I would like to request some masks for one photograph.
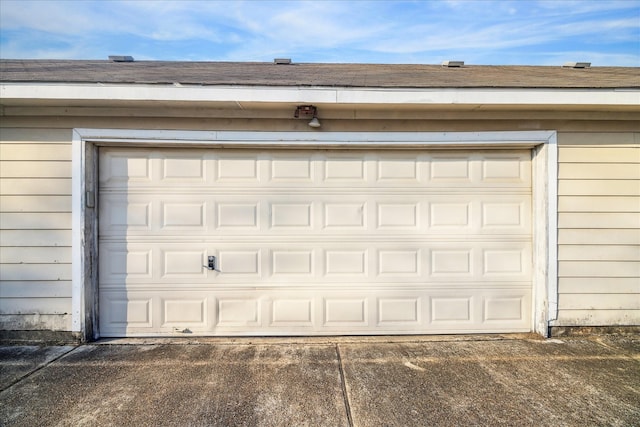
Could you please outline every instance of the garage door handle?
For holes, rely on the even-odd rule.
[[[214,256],[208,256],[208,265],[203,265],[203,267],[213,271],[219,271],[216,267],[216,257]]]

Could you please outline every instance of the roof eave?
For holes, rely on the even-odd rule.
[[[26,83],[4,82],[0,84],[0,102],[4,105],[59,101],[77,102],[81,101],[87,104],[104,102],[121,103],[152,101],[167,103],[205,103],[209,105],[234,103],[239,104],[272,104],[276,105],[297,104],[376,106],[408,105],[417,107],[440,106],[452,106],[473,108],[491,106],[502,107],[510,105],[527,106],[534,108],[545,106],[560,108],[574,107],[579,108],[592,107],[598,109],[610,107],[640,110],[640,88],[435,88],[424,89],[404,88],[309,87],[293,86],[227,86],[99,84],[41,83]]]

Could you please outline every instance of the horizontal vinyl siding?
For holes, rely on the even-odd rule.
[[[597,244],[600,245],[618,245],[622,244],[629,245],[637,245],[640,240],[640,230],[636,229],[596,229],[574,228],[567,228],[558,230],[558,239],[560,245],[566,244],[583,245]]]
[[[640,325],[640,152],[639,135],[631,133],[611,134],[580,134],[559,134],[558,259],[559,291],[559,311],[556,326],[571,326]]]
[[[33,127],[0,127],[0,329],[4,326],[3,319],[12,319],[10,324],[32,329],[69,328],[71,307],[71,228],[69,216],[71,209],[71,127],[106,127],[207,129],[216,128],[234,130],[252,128],[264,130],[291,129],[290,120],[247,121],[176,119],[69,118],[62,121],[57,118],[27,117],[21,118],[3,117],[4,126],[18,126],[22,122]],[[561,122],[535,123],[535,127],[562,128],[559,137],[558,203],[559,213],[559,313],[557,325],[595,325],[640,324],[640,311],[633,301],[640,299],[640,272],[636,271],[640,257],[640,134],[622,131],[626,128],[637,129],[637,122]],[[373,129],[388,130],[443,131],[443,122],[420,125],[421,121],[370,120],[365,123]],[[463,120],[445,126],[455,131],[513,130],[517,121],[481,120]],[[567,133],[577,127],[589,130],[618,129],[619,133]],[[363,130],[364,122],[344,125],[331,130]],[[31,313],[36,317],[28,318],[24,313]]]
[[[40,329],[71,330],[71,131],[33,129],[1,128],[0,136],[0,329]]]
[[[16,196],[6,195],[0,196],[0,204],[3,213],[22,213],[26,212],[37,213],[41,212],[58,213],[67,213],[71,204],[71,196],[58,196],[40,195],[36,198],[31,195],[20,195]]]
[[[38,268],[35,266],[42,266],[45,264],[40,263],[36,264],[7,264],[3,265],[2,281],[50,281],[71,280],[71,276],[70,269],[68,264],[46,264],[43,268]]]
[[[66,247],[70,248],[72,243],[72,238],[70,230],[2,230],[1,247],[27,247],[32,246],[56,248],[51,250],[56,250],[60,247]]]
[[[613,180],[615,179],[603,180],[566,179],[559,182],[558,192],[560,196],[581,196],[585,195],[598,196],[632,196],[640,194],[640,180]]]
[[[20,230],[37,229],[35,230],[50,229],[61,229],[66,230],[71,228],[71,214],[68,212],[57,212],[53,213],[49,212],[23,212],[19,213],[12,212],[8,213],[0,213],[0,221],[6,229]]]
[[[563,289],[562,288],[563,295],[570,294],[604,294],[608,293],[621,294],[633,294],[638,292],[638,282],[637,278],[587,277],[566,277],[562,279]]]
[[[71,192],[71,178],[38,179],[26,178],[0,178],[0,194],[5,195],[17,195],[40,196],[58,195],[59,196],[69,195]],[[32,199],[33,203],[37,203],[38,198],[34,197]]]
[[[637,262],[640,257],[640,246],[636,245],[561,245],[558,256],[560,261],[630,261]]]
[[[66,298],[71,291],[71,281],[46,281],[30,282],[20,281],[16,282],[6,281],[3,284],[3,296],[6,298],[28,298],[29,296],[36,295],[43,298]]]
[[[17,178],[40,179],[63,178],[69,178],[71,174],[71,161],[24,161],[8,160],[2,162],[0,172],[0,178]]]
[[[39,263],[46,264],[71,264],[71,247],[56,247],[54,251],[49,247],[27,246],[21,247],[12,247],[11,250],[0,251],[0,264],[17,264],[21,263],[28,264],[35,264]]]

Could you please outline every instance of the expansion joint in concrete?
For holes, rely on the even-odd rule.
[[[27,378],[28,378],[36,373],[50,365],[78,348],[79,347],[74,347],[69,350],[60,354],[49,360],[39,366],[7,384],[6,386],[0,389],[0,393],[2,393]]]
[[[339,344],[335,346],[338,363],[339,372],[344,401],[348,424],[349,427],[354,427],[353,419],[351,411],[351,405],[350,405],[344,370],[344,366],[341,355],[340,351]]]

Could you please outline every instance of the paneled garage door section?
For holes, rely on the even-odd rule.
[[[532,294],[531,181],[531,152],[493,150],[419,151],[321,150],[129,149],[102,148],[100,152],[99,249],[99,323],[101,336],[206,335],[282,335],[507,332],[531,331]],[[215,270],[206,269],[210,257],[215,257]]]

